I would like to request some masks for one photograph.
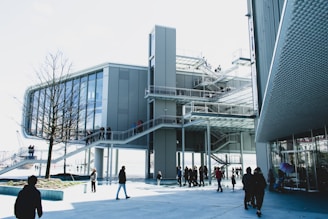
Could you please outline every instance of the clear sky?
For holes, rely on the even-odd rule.
[[[25,90],[32,85],[38,83],[35,71],[44,60],[46,55],[60,51],[73,63],[73,72],[107,62],[147,66],[148,44],[148,35],[156,24],[176,28],[177,38],[177,52],[182,51],[192,54],[197,53],[207,58],[208,63],[215,67],[219,65],[224,69],[230,67],[233,53],[239,49],[248,50],[248,32],[246,0],[91,0],[0,0],[0,68],[1,74],[0,95],[1,101],[0,120],[2,124],[1,132],[0,151],[19,147],[16,130],[20,131],[22,104]]]

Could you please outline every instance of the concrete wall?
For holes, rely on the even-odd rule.
[[[254,27],[254,34],[256,63],[257,79],[258,99],[259,111],[261,114],[261,108],[265,90],[268,78],[269,70],[271,65],[274,47],[275,46],[276,38],[280,22],[281,14],[284,4],[284,0],[279,0],[275,1],[267,0],[260,1],[252,0],[248,0],[248,14],[252,15]],[[266,177],[267,171],[270,167],[270,163],[268,153],[268,147],[266,143],[256,142],[256,146],[257,164],[262,170]],[[257,125],[257,120],[255,120],[255,128]]]
[[[154,84],[155,86],[176,87],[176,29],[157,26],[155,26],[155,41],[153,45],[155,46]],[[163,178],[176,178],[176,145],[177,139],[175,130],[158,130],[153,133],[154,168],[154,176],[155,178],[158,171],[162,171]],[[166,100],[159,100],[157,98],[154,102],[153,112],[154,118],[165,115],[166,116],[176,116],[176,104],[174,101]]]
[[[133,123],[137,123],[138,120],[147,121],[147,103],[144,97],[145,90],[147,86],[147,70],[145,69],[117,67],[110,67],[109,69],[107,95],[107,125],[110,126],[112,131],[124,131],[128,129],[132,128]],[[146,138],[142,138],[130,143],[136,145],[146,145]]]
[[[257,81],[258,93],[259,107],[261,107],[267,81],[272,58],[278,30],[279,26],[282,9],[284,4],[284,0],[276,0],[278,1],[266,0],[258,1],[252,0],[252,6],[254,25],[254,33],[255,43],[256,57]]]

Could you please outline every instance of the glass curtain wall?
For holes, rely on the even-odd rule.
[[[326,128],[313,131],[297,136],[293,136],[289,139],[275,141],[270,143],[271,151],[272,168],[276,178],[276,188],[278,188],[281,182],[284,189],[311,191],[328,191],[328,146]]]
[[[58,122],[66,126],[65,120],[71,122],[69,131],[70,139],[80,139],[86,136],[86,130],[98,130],[101,126],[102,102],[103,76],[103,72],[99,71],[68,80],[62,83],[59,87],[64,91],[58,95],[61,101],[58,107],[62,109],[58,114],[59,118]],[[46,124],[49,124],[49,109],[51,109],[49,98],[49,87],[44,87],[42,88],[36,89],[30,92],[29,97],[30,102],[29,106],[26,110],[28,121],[26,121],[27,127],[26,132],[33,136],[46,137],[47,129]],[[63,136],[69,133],[58,133],[58,137]],[[62,131],[67,130],[63,126]]]

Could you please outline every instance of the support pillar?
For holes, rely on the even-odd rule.
[[[103,165],[104,149],[100,148],[95,148],[94,164],[98,174],[97,175],[98,178],[103,178]]]
[[[110,159],[110,175],[109,184],[111,185],[112,180],[112,176],[113,164],[113,144],[111,144],[110,151],[110,157],[107,158]]]
[[[242,167],[242,172],[240,173],[241,175],[242,176],[244,172],[243,169],[244,171],[244,165],[243,156],[244,140],[243,134],[241,131],[240,136],[240,160]]]
[[[208,177],[209,185],[211,185],[212,175],[211,160],[211,148],[210,133],[210,121],[208,121],[207,126],[207,143],[208,159],[208,174],[209,172]]]
[[[109,174],[110,168],[109,170],[110,166],[109,164],[110,160],[110,148],[108,145],[107,150],[107,165],[106,170],[107,168],[106,172],[106,176],[107,186],[109,182]]]
[[[184,175],[185,165],[185,132],[184,125],[183,123],[182,132],[182,169],[181,167],[182,172],[182,176]]]

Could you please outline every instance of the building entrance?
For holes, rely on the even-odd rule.
[[[281,159],[281,163],[278,165],[276,165],[278,169],[282,171],[284,174],[283,186],[287,189],[299,190],[310,191],[318,191],[318,186],[316,166],[316,152],[313,150],[303,150],[299,151],[295,150],[288,151],[281,151],[280,153]]]

